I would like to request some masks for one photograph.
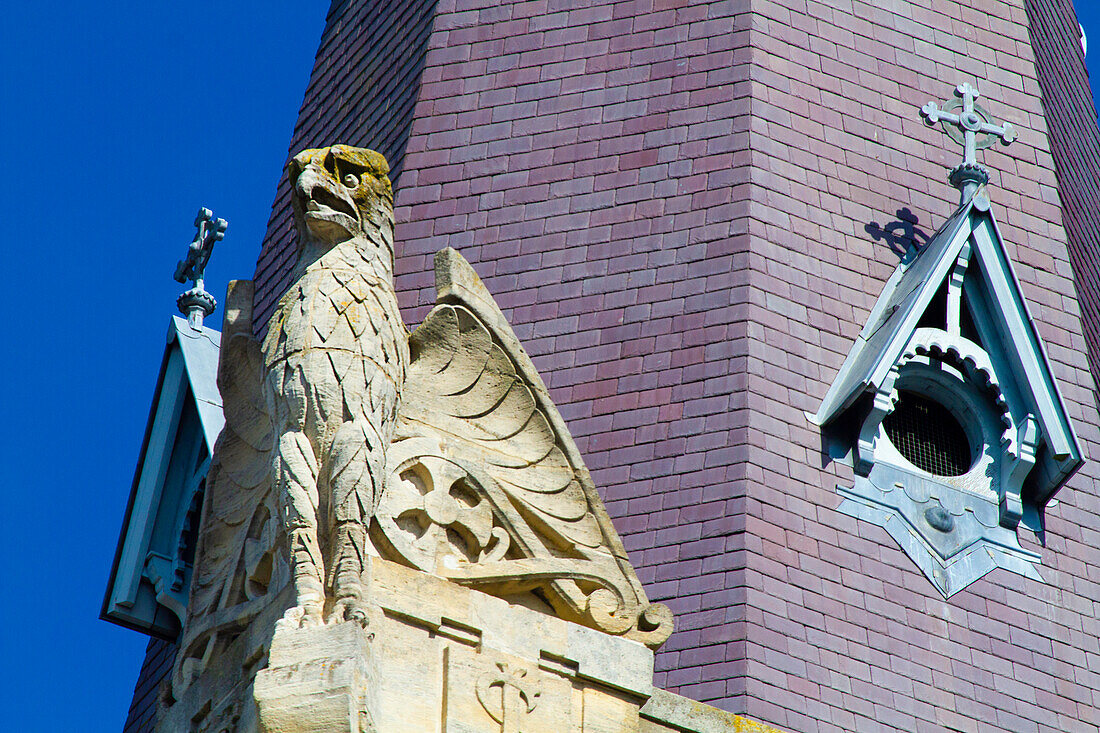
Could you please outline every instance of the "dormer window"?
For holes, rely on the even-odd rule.
[[[944,477],[956,477],[968,473],[975,463],[975,454],[967,431],[951,410],[919,392],[899,389],[898,399],[892,412],[883,419],[882,426],[883,432],[896,451],[915,468],[935,476]]]
[[[198,524],[201,514],[205,478],[216,439],[224,423],[216,380],[220,334],[200,324],[196,329],[179,317],[172,319],[162,365],[101,616],[116,623],[167,640],[175,639],[185,619]]]
[[[1017,535],[1018,526],[1041,533],[1045,505],[1081,463],[1081,454],[1040,342],[1015,279],[987,199],[978,194],[965,203],[920,253],[906,260],[892,276],[813,420],[821,425],[836,454],[850,459],[857,475],[853,487],[840,487],[841,511],[884,527],[944,595],[951,595],[994,568],[1002,567],[1039,580],[1040,556],[1021,547]]]

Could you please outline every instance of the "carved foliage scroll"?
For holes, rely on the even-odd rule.
[[[408,374],[401,421],[389,454],[387,486],[374,524],[374,540],[390,557],[425,571],[500,595],[532,593],[563,617],[658,647],[671,632],[671,615],[664,606],[650,606],[626,558],[613,551],[619,545],[583,466],[575,466],[563,444],[572,439],[558,430],[535,394],[539,386],[519,366],[481,319],[462,305],[438,305],[411,338],[413,358]]]

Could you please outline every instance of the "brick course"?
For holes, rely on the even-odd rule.
[[[1071,0],[1027,0],[1026,7],[1051,144],[1051,151],[1056,164],[1057,190],[1044,186],[1040,191],[1043,200],[1061,204],[1075,282],[1079,296],[1092,374],[1100,374],[1100,260],[1093,253],[1100,251],[1100,232],[1091,224],[1092,213],[1100,209],[1100,188],[1096,184],[1096,173],[1100,168],[1100,132],[1096,124],[1096,114],[1079,38],[1080,32]]]
[[[461,97],[465,109],[503,122],[478,138],[459,123],[444,137],[431,132],[444,94],[425,90],[418,103],[399,192],[400,289],[410,322],[417,322],[431,302],[429,254],[446,245],[462,249],[504,306],[564,411],[651,596],[675,607],[680,628],[658,657],[658,684],[793,730],[918,730],[983,726],[983,730],[1091,729],[1096,708],[1082,655],[1055,655],[1052,640],[1091,649],[1090,550],[1067,542],[1092,521],[1089,467],[1050,514],[1045,587],[997,571],[947,604],[883,531],[836,513],[835,483],[851,481],[850,469],[823,460],[820,436],[802,413],[815,410],[898,258],[867,232],[907,206],[918,236],[935,230],[958,200],[943,178],[959,153],[915,115],[921,103],[946,96],[963,79],[977,81],[994,113],[1028,131],[1024,142],[985,157],[995,174],[996,211],[1076,421],[1096,423],[1072,280],[1024,7],[1020,2],[984,3],[981,12],[959,5],[772,2],[698,4],[620,3],[511,5],[514,15],[468,3],[440,3],[425,68],[426,83],[443,53],[473,57],[471,36],[518,50],[489,69],[451,69],[445,92]],[[547,24],[575,40],[561,55],[546,38]],[[522,50],[540,49],[562,64],[542,61]],[[989,619],[1013,619],[1002,629],[989,629]],[[446,194],[448,180],[470,188]],[[536,25],[531,7],[547,14]]]
[[[491,289],[541,372],[574,435],[650,597],[673,606],[678,629],[657,657],[657,685],[794,731],[1097,731],[1100,724],[1100,646],[1094,599],[1100,598],[1100,502],[1092,488],[1098,472],[1090,460],[1049,509],[1043,556],[1045,585],[998,570],[945,602],[883,530],[838,513],[835,484],[852,482],[851,469],[827,459],[818,430],[809,421],[906,245],[922,241],[953,211],[958,195],[945,181],[960,151],[916,116],[921,103],[945,98],[961,80],[977,84],[991,113],[1022,130],[1018,143],[986,152],[994,209],[1088,460],[1096,453],[1098,419],[1086,343],[1097,363],[1097,234],[1086,218],[1095,209],[1100,148],[1068,0],[974,0],[969,2],[821,0],[604,0],[438,0],[432,21],[425,4],[386,5],[391,14],[414,8],[419,25],[399,42],[416,70],[418,48],[425,48],[418,91],[386,87],[416,107],[378,122],[396,128],[410,120],[409,139],[385,138],[397,167],[398,288],[407,323],[417,324],[434,300],[430,257],[445,245],[459,248]],[[290,150],[330,143],[372,144],[370,88],[351,85],[391,26],[373,1],[335,2]],[[284,180],[257,268],[257,316],[265,319],[284,283],[294,253]],[[1074,124],[1088,127],[1080,146]]]
[[[145,657],[138,676],[131,704],[123,729],[123,733],[151,733],[156,721],[160,683],[170,675],[177,651],[177,645],[153,638],[148,644]]]

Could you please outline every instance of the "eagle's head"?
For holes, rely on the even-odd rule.
[[[348,240],[363,238],[375,241],[381,233],[392,259],[393,197],[391,184],[388,177],[389,167],[383,155],[371,150],[343,145],[335,145],[325,148],[303,150],[288,163],[288,175],[292,190],[292,202],[301,238],[300,247],[312,242],[325,250]]]

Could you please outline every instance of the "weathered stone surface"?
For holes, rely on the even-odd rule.
[[[300,237],[297,279],[280,302],[262,347],[251,334],[251,285],[237,282],[229,292],[219,375],[227,424],[214,451],[190,607],[170,696],[189,699],[171,717],[207,715],[216,699],[239,728],[243,701],[279,613],[267,667],[255,680],[254,694],[265,731],[359,729],[386,712],[386,694],[376,716],[365,701],[387,675],[401,683],[417,676],[400,665],[406,650],[424,648],[422,639],[385,649],[387,672],[376,674],[369,647],[348,628],[366,628],[371,608],[363,583],[367,558],[381,556],[408,565],[400,589],[376,579],[373,588],[390,592],[403,615],[440,628],[458,609],[502,638],[497,659],[476,661],[488,677],[475,696],[482,712],[509,731],[528,715],[547,715],[571,698],[570,686],[546,684],[544,703],[560,687],[562,700],[535,713],[537,694],[524,692],[525,666],[542,659],[534,645],[551,644],[553,660],[569,660],[571,675],[636,695],[647,695],[652,681],[652,653],[636,641],[656,649],[672,631],[671,612],[648,602],[571,436],[537,371],[486,288],[459,253],[446,249],[437,256],[438,305],[410,338],[401,320],[393,287],[392,203],[385,159],[372,151],[335,146],[301,153],[289,165]],[[460,650],[429,677],[474,674]],[[604,702],[600,720],[637,719],[636,709]],[[464,584],[507,599],[473,608]],[[250,649],[227,654],[244,637]]]
[[[247,624],[237,628],[240,633],[214,636],[204,659],[187,659],[182,669],[176,668],[174,677],[162,685],[155,730],[159,733],[177,733],[182,730],[197,733],[259,733],[259,726],[253,688],[257,672],[266,666],[274,626],[291,600],[288,587],[282,593],[274,594],[266,605]]]
[[[382,559],[368,558],[363,584],[364,606],[370,619],[367,630],[354,623],[337,623],[308,629],[280,620],[272,642],[268,666],[256,676],[255,695],[260,730],[269,733],[319,732],[458,733],[654,733],[660,731],[773,733],[769,727],[651,687],[653,652],[640,643],[596,631]]]
[[[566,426],[536,370],[488,291],[459,253],[447,249],[437,256],[438,305],[410,339],[401,320],[392,283],[393,245],[392,203],[385,160],[372,151],[337,146],[300,153],[290,164],[300,236],[298,278],[279,304],[261,349],[251,336],[249,286],[238,284],[230,291],[219,380],[228,422],[213,459],[203,538],[176,683],[183,690],[211,652],[217,634],[246,622],[272,591],[292,582],[294,602],[286,617],[304,627],[342,619],[366,622],[359,585],[365,554],[375,553],[602,630],[659,646],[673,630],[669,609],[649,604]]]
[[[652,721],[657,726],[651,730],[667,730],[666,726],[674,726],[676,730],[695,731],[705,731],[709,733],[782,733],[778,729],[742,716],[732,714],[675,694],[654,688],[653,694],[641,709],[640,714],[644,721]],[[649,733],[650,729],[643,723],[640,733]]]
[[[340,623],[322,627],[302,628],[280,621],[270,648],[268,666],[257,674],[254,693],[261,730],[265,733],[357,733],[373,729],[370,721],[371,697],[374,690],[370,638],[356,623]]]
[[[653,651],[638,642],[603,633],[380,558],[368,557],[362,582],[364,605],[370,623],[338,622],[308,628],[279,617],[278,609],[290,604],[290,587],[211,663],[175,703],[162,712],[158,732],[190,730],[205,733],[375,733],[489,733],[665,733],[782,733],[776,729],[652,687]]]
[[[672,616],[664,606],[650,606],[568,430],[532,363],[479,277],[456,251],[447,249],[436,255],[438,304],[410,339],[413,354],[389,462],[389,481],[371,533],[383,555],[453,580],[533,605],[549,605],[555,614],[613,634],[624,634],[656,648],[671,634]]]

